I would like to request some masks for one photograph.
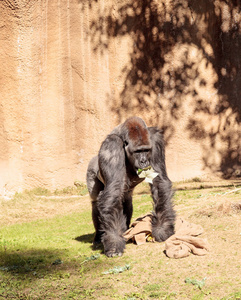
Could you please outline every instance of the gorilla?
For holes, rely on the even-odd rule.
[[[135,116],[129,118],[123,123],[118,126],[106,137],[101,146],[98,155],[90,161],[87,171],[87,185],[90,196],[92,200],[92,217],[95,230],[95,235],[93,245],[96,246],[102,243],[104,247],[104,252],[108,257],[119,256],[123,254],[125,247],[125,241],[122,235],[129,227],[133,211],[132,198],[133,188],[145,179],[138,176],[138,172],[146,168],[151,168],[157,175],[150,184],[153,202],[152,235],[159,242],[164,241],[174,233],[175,212],[172,203],[172,198],[173,194],[171,181],[168,177],[166,169],[164,143],[161,131],[156,127],[147,127],[145,123],[141,118]]]

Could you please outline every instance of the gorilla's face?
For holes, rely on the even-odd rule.
[[[143,146],[136,149],[131,149],[131,148],[127,146],[126,149],[127,158],[132,165],[136,172],[138,169],[142,169],[147,167],[150,166],[151,150],[151,148],[149,147],[143,147]]]
[[[144,121],[139,118],[129,118],[124,124],[122,129],[124,132],[125,140],[124,142],[126,155],[128,160],[132,166],[135,171],[145,168],[150,166],[151,154],[151,148],[152,144],[149,132]]]
[[[133,152],[134,162],[135,160],[134,166],[136,169],[136,170],[145,168],[149,166],[150,166],[150,149],[144,149],[140,150],[137,150]]]

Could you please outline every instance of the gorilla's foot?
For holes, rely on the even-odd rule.
[[[114,238],[112,234],[112,236],[105,235],[102,240],[104,247],[104,252],[107,257],[111,257],[122,256],[124,252],[126,242],[125,242],[124,238],[119,236],[114,236]]]
[[[108,251],[105,251],[105,255],[108,257],[114,257],[119,256],[119,257],[123,255],[123,252],[119,252],[115,250],[117,249],[112,249]]]
[[[157,223],[158,224],[152,224],[152,235],[155,239],[157,242],[161,242],[167,240],[170,236],[174,234],[174,226],[173,222],[169,221],[171,222],[166,222],[162,224],[161,225]],[[155,223],[155,218],[154,221]]]

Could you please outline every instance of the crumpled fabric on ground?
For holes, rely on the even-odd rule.
[[[208,241],[205,239],[197,237],[204,232],[202,226],[187,222],[183,218],[179,217],[176,221],[175,228],[175,234],[168,238],[165,243],[166,255],[171,258],[181,258],[189,256],[191,252],[196,255],[206,255],[210,248]]]
[[[196,255],[206,255],[210,248],[207,240],[202,238],[196,237],[203,233],[203,229],[202,226],[187,222],[183,218],[179,217],[176,221],[175,228],[175,234],[168,238],[165,243],[165,252],[168,257],[173,258],[181,258],[189,256],[191,252]],[[151,228],[152,213],[144,216],[137,219],[132,223],[130,228],[123,235],[126,240],[130,240],[130,239],[138,245],[144,244],[149,237],[151,237],[152,227]],[[154,240],[152,237],[151,239],[153,242]]]
[[[152,214],[148,214],[144,216],[137,219],[132,223],[130,228],[123,234],[123,236],[126,240],[127,241],[131,239],[134,242],[138,245],[144,244],[145,243],[147,238],[149,237],[152,232],[152,227],[151,222],[152,218]]]

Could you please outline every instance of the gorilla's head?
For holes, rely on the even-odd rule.
[[[143,120],[137,117],[132,117],[127,119],[123,125],[123,129],[126,134],[125,135],[124,144],[125,142],[125,150],[128,160],[136,171],[150,166],[151,150],[151,144],[149,132],[146,125]]]

